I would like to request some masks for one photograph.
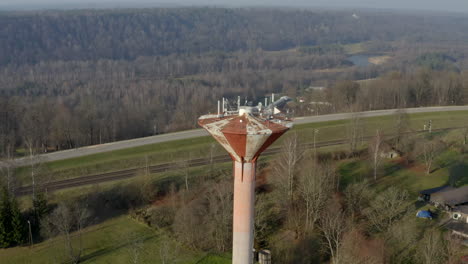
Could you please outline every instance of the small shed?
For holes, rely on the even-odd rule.
[[[391,159],[400,157],[401,155],[401,153],[386,142],[383,142],[381,146],[380,156],[383,158]]]

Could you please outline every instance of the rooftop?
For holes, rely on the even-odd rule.
[[[442,186],[434,188],[423,190],[419,192],[420,194],[424,195],[433,194],[433,193],[445,191],[451,190],[455,189],[453,187],[446,185],[444,186]]]
[[[434,202],[441,204],[445,204],[453,207],[459,205],[460,205],[468,203],[468,186],[464,186],[456,189],[448,189],[434,193],[431,196],[431,201]]]
[[[445,226],[447,229],[461,233],[465,235],[468,235],[468,224],[466,224],[466,223],[454,220],[449,220],[445,225]]]
[[[459,212],[464,214],[468,214],[468,205],[461,205],[463,206],[458,206],[455,208],[454,209],[455,212]]]

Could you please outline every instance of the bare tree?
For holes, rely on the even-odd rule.
[[[424,233],[424,237],[420,244],[420,252],[422,259],[423,264],[438,264],[447,263],[444,254],[444,246],[441,235],[440,230],[432,229]]]
[[[30,107],[32,108],[26,111],[21,122],[21,130],[24,147],[27,149],[28,157],[27,163],[30,167],[32,194],[33,201],[35,200],[37,183],[36,173],[40,164],[38,158],[38,154],[47,149],[48,125],[50,116],[48,116],[48,111],[42,108],[47,107],[45,100],[44,101]]]
[[[454,238],[451,233],[447,233],[445,236],[445,242],[446,240],[445,246],[445,250],[444,254],[446,258],[447,264],[458,264],[463,251],[463,246],[460,240],[461,239]]]
[[[347,186],[344,192],[345,199],[346,203],[346,209],[351,215],[354,220],[354,216],[361,213],[363,209],[367,207],[370,200],[374,198],[374,194],[369,187],[369,184],[366,180],[362,182],[352,183]]]
[[[333,188],[334,169],[328,164],[321,165],[317,163],[312,163],[311,165],[303,167],[301,172],[299,175],[299,185],[298,189],[300,197],[305,207],[305,222],[304,226],[306,232],[313,230],[315,225],[326,205],[326,203],[332,194]]]
[[[178,262],[177,259],[176,245],[173,243],[171,243],[171,241],[169,237],[163,237],[160,244],[159,249],[159,254],[160,260],[162,264],[175,264]]]
[[[369,153],[371,157],[371,161],[372,163],[374,180],[378,180],[377,179],[378,170],[381,164],[382,158],[382,153],[383,135],[379,129],[377,129],[375,137],[369,142]]]
[[[365,233],[361,231],[355,227],[351,226],[349,231],[346,232],[343,237],[343,242],[339,250],[339,258],[342,263],[351,264],[380,264],[385,263],[385,247],[382,241],[376,239],[368,238]]]
[[[255,212],[255,241],[256,249],[258,245],[258,247],[263,248],[266,243],[267,245],[269,235],[276,232],[275,224],[279,222],[281,217],[280,212],[280,208],[276,206],[276,201],[273,199],[271,199],[271,195],[267,193],[261,193],[258,195],[256,195]]]
[[[128,244],[126,248],[127,251],[129,256],[129,263],[133,264],[137,264],[140,263],[141,255],[144,251],[143,239],[140,237],[135,237],[131,234],[128,234],[126,238]]]
[[[190,198],[185,201],[177,212],[174,221],[173,229],[179,240],[185,244],[197,249],[207,250],[208,249],[215,249],[219,251],[225,251],[229,246],[231,242],[231,232],[228,227],[232,227],[232,193],[233,189],[231,181],[223,181],[206,187],[207,191],[195,194],[196,199]],[[184,189],[183,193],[188,193]]]
[[[233,203],[232,198],[233,184],[226,182],[221,182],[214,185],[205,195],[205,199],[207,202],[207,210],[205,215],[208,219],[204,220],[207,224],[207,231],[212,239],[217,250],[223,252],[229,248],[231,239],[231,231],[225,226],[229,226],[232,222],[232,205]]]
[[[24,141],[27,147],[29,156],[29,161],[31,177],[32,195],[32,199],[35,200],[36,182],[36,175],[35,173],[36,169],[35,165],[36,161],[36,150],[34,141],[30,138],[25,138]]]
[[[142,169],[137,172],[135,179],[136,184],[138,192],[137,198],[142,199],[137,202],[141,202],[146,203],[152,202],[157,198],[159,191],[158,185],[156,183],[155,185],[155,180],[153,176],[151,174],[147,173],[147,169]]]
[[[434,162],[436,158],[440,153],[443,149],[442,143],[438,140],[436,139],[432,139],[430,140],[424,141],[419,144],[419,153],[421,153],[424,162],[426,167],[426,175],[428,175],[431,173]]]
[[[394,147],[398,149],[401,149],[400,145],[403,137],[405,133],[409,131],[410,127],[409,117],[405,110],[404,109],[400,109],[395,112],[394,117],[394,122],[395,138]]]
[[[13,191],[14,179],[14,166],[15,168],[14,162],[12,158],[12,149],[11,145],[7,145],[6,147],[5,156],[2,160],[0,157],[0,174],[5,176],[3,180],[2,178],[2,180],[7,188],[8,191],[11,192]]]
[[[462,131],[463,139],[463,145],[466,145],[468,142],[468,127],[466,129],[465,127]]]
[[[286,192],[290,202],[294,201],[294,192],[296,187],[297,181],[297,166],[302,156],[303,152],[299,149],[298,135],[295,133],[285,139],[281,148],[281,152],[279,156],[275,165],[275,175],[279,184],[286,187]]]
[[[393,225],[389,227],[387,231],[382,234],[386,245],[386,254],[388,259],[388,263],[413,263],[420,259],[415,252],[418,244],[421,242],[421,229],[420,224],[417,220],[412,213],[406,215],[400,220]]]
[[[215,164],[214,159],[216,154],[216,150],[218,145],[216,143],[212,143],[210,144],[209,153],[209,158],[208,156],[209,162],[209,167],[210,175],[208,176],[213,177],[214,175],[214,166]],[[202,179],[203,181],[205,180],[203,179]]]
[[[359,113],[353,113],[351,117],[347,126],[347,136],[349,144],[350,149],[349,150],[351,154],[356,152],[359,142],[360,138],[361,140],[363,136],[363,123],[362,121]]]
[[[63,237],[66,250],[66,254],[71,263],[79,263],[80,261],[83,249],[82,231],[90,215],[86,205],[79,203],[67,203],[61,202],[55,210],[48,217],[47,222],[52,234],[58,234]]]
[[[391,187],[381,193],[374,199],[370,203],[370,207],[365,209],[364,213],[367,217],[372,228],[378,231],[384,231],[388,229],[396,221],[403,215],[407,212],[410,204],[408,191],[404,190],[401,190],[394,187]]]
[[[339,250],[341,247],[343,240],[343,234],[347,228],[347,224],[344,213],[339,203],[336,199],[330,199],[328,207],[324,210],[319,220],[321,233],[325,240],[325,244],[330,254],[333,263],[338,264],[342,262],[340,258]]]
[[[185,188],[187,192],[189,189],[189,180],[188,180],[190,173],[190,163],[191,155],[189,152],[186,157],[186,159],[180,161],[178,165],[183,175],[184,178]]]

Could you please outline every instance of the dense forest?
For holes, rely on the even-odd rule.
[[[229,98],[240,95],[254,101],[274,92],[288,95],[294,98],[302,96],[313,102],[326,102],[330,107],[318,110],[315,106],[290,104],[294,114],[317,114],[346,111],[435,105],[462,104],[467,102],[466,61],[467,49],[460,45],[468,36],[464,29],[468,24],[466,18],[449,15],[397,14],[389,12],[369,12],[360,14],[358,19],[347,12],[252,9],[181,8],[177,9],[21,12],[0,15],[0,144],[0,154],[9,157],[16,155],[15,150],[23,147],[33,152],[42,152],[145,136],[196,127],[196,118],[203,113],[214,111],[216,100],[223,96]],[[348,59],[352,45],[361,45],[361,52],[393,57],[388,63],[361,67],[353,66]],[[329,88],[321,94],[307,92],[309,87],[322,86]],[[382,77],[381,81],[365,83],[345,82]]]
[[[342,44],[362,42],[370,40],[391,41],[428,42],[442,40],[466,40],[468,36],[464,30],[468,25],[468,21],[462,17],[449,17],[429,15],[403,15],[391,13],[371,12],[360,15],[359,19],[353,18],[349,12],[328,12],[264,9],[242,9],[191,8],[185,9],[124,10],[110,11],[79,11],[8,14],[0,15],[0,22],[3,26],[0,30],[0,61],[2,65],[9,64],[38,63],[46,61],[95,60],[101,59],[120,60],[133,60],[141,56],[162,56],[172,54],[197,54],[214,51],[229,52],[261,49],[269,51],[282,50],[302,46],[310,46],[337,43]]]

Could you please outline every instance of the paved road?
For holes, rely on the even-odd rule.
[[[181,164],[177,162],[170,162],[168,163],[154,165],[147,167],[133,168],[98,174],[81,176],[76,178],[67,179],[48,182],[36,187],[38,191],[52,192],[63,189],[101,183],[106,182],[131,178],[146,170],[150,173],[157,173],[174,170],[181,170]],[[215,156],[211,159],[207,158],[199,158],[188,160],[186,162],[186,166],[193,167],[232,161],[228,154]],[[318,142],[317,144],[307,143],[301,145],[302,149],[319,148],[340,145],[348,143],[348,140],[332,140],[334,141]],[[28,195],[32,193],[32,186],[21,186],[15,190],[15,194],[18,196]],[[266,149],[262,154],[262,156],[267,156],[275,154],[281,151],[280,147]],[[445,131],[462,128],[460,127],[455,127],[451,128],[435,129],[432,131]],[[424,132],[425,131],[414,131],[405,133],[409,134]],[[366,140],[372,138],[372,135],[362,138]]]
[[[193,130],[184,131],[128,140],[121,141],[91,146],[68,150],[54,152],[52,153],[41,154],[38,160],[44,162],[61,160],[105,152],[140,146],[183,139],[188,139],[209,135],[204,129],[195,129]],[[348,119],[354,114],[350,113],[344,113],[342,114],[333,114],[316,116],[302,117],[297,118],[294,120],[294,124],[301,124]],[[407,113],[421,113],[438,112],[453,111],[468,110],[468,106],[450,106],[446,107],[436,107],[414,108],[405,109]],[[393,114],[398,110],[394,109],[386,110],[369,111],[357,113],[362,117],[366,117],[387,116]],[[20,158],[15,160],[15,164],[18,166],[23,166],[31,164],[29,158]]]

